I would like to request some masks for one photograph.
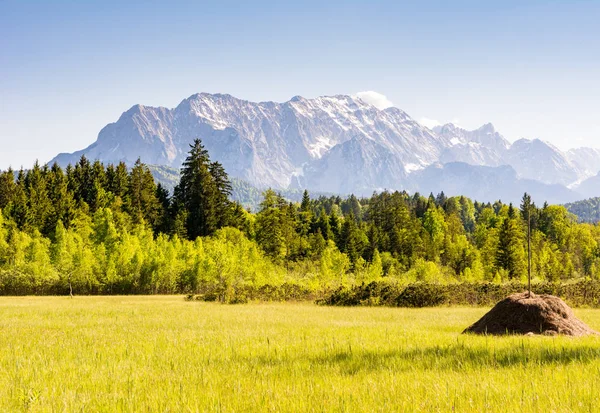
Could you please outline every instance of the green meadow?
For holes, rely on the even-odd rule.
[[[481,337],[460,335],[462,330],[486,312],[485,308],[430,308],[424,309],[323,307],[308,303],[227,305],[184,301],[183,296],[140,296],[78,297],[20,297],[0,298],[0,411],[163,412],[275,412],[366,411],[370,412],[451,411],[537,411],[541,412],[600,411],[600,338],[532,337]],[[576,309],[577,316],[600,331],[600,310]]]

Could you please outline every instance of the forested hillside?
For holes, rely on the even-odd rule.
[[[581,223],[582,222],[596,223],[600,221],[600,198],[596,197],[571,203],[565,205],[568,211],[576,215]]]
[[[560,281],[584,277],[600,278],[600,227],[580,222],[562,206],[548,205],[536,206],[526,194],[520,206],[472,202],[469,198],[382,192],[369,198],[322,196],[312,199],[306,191],[300,202],[290,202],[272,190],[265,191],[256,213],[250,213],[230,199],[232,185],[223,167],[211,159],[198,139],[191,148],[172,194],[155,181],[149,168],[138,161],[130,171],[124,164],[106,165],[83,158],[67,167],[35,165],[28,171],[4,171],[0,176],[0,292],[5,294],[46,293],[141,293],[199,292],[218,288],[221,292],[242,285],[254,286],[292,284],[316,291],[339,286],[387,279],[405,283],[417,281],[437,282],[522,280],[527,273],[525,216],[530,212],[532,233],[532,273],[536,280]]]
[[[230,199],[239,203],[249,211],[254,212],[258,210],[262,201],[264,191],[253,185],[247,181],[237,178],[230,178],[231,185],[232,189]],[[148,165],[157,184],[160,184],[171,193],[179,181],[179,171],[171,167],[158,165]],[[289,201],[300,202],[303,195],[303,190],[290,188],[278,192],[282,197]],[[332,195],[324,193],[317,193],[319,194]]]

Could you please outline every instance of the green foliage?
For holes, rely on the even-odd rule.
[[[526,279],[526,216],[531,217],[532,277],[535,282],[564,282],[583,279],[600,280],[600,226],[578,222],[564,207],[545,204],[539,209],[526,193],[519,210],[499,202],[483,204],[461,197],[409,195],[405,192],[384,192],[367,198],[328,196],[312,197],[304,190],[294,203],[269,188],[255,214],[230,199],[234,188],[221,164],[213,161],[199,139],[193,143],[172,196],[166,188],[154,182],[153,174],[163,170],[149,167],[138,160],[129,170],[125,164],[105,166],[82,157],[76,165],[65,168],[35,165],[30,170],[0,172],[0,200],[2,219],[0,223],[0,270],[2,274],[1,294],[87,293],[98,294],[201,292],[218,296],[220,301],[231,302],[236,291],[288,284],[301,286],[316,293],[347,286],[386,281],[405,283],[508,282]]]
[[[184,162],[181,171],[181,179],[174,191],[174,205],[178,210],[185,210],[187,214],[186,227],[187,236],[191,239],[212,234],[218,229],[217,210],[217,188],[215,177],[211,174],[209,154],[198,138],[192,145],[188,156]]]
[[[340,250],[348,256],[353,266],[355,266],[361,257],[368,243],[368,240],[365,233],[361,230],[356,221],[354,214],[351,209],[348,215],[347,215],[342,224],[338,243]]]
[[[593,224],[600,222],[600,197],[596,197],[588,199],[571,203],[565,205],[565,208],[571,213],[575,215],[580,222],[595,223]]]
[[[527,288],[527,283],[515,282],[501,284],[485,282],[471,282],[444,284],[425,282],[416,282],[404,284],[387,280],[378,282],[364,283],[352,286],[342,286],[317,301],[317,304],[343,306],[378,306],[405,307],[428,307],[446,305],[492,306],[510,294],[521,292]],[[548,282],[534,283],[531,290],[537,294],[550,294],[561,297],[573,306],[582,306],[600,308],[600,281],[585,280],[573,283],[552,283]]]
[[[446,277],[441,266],[431,261],[427,261],[420,257],[411,268],[406,273],[403,278],[407,281],[412,282],[418,282],[441,283],[447,281]]]
[[[161,217],[160,210],[165,206],[160,204],[157,195],[157,189],[152,175],[149,169],[138,159],[136,162],[129,175],[125,193],[125,209],[131,217],[134,224],[139,224],[145,222],[155,227],[159,225]],[[120,187],[116,191],[121,192]]]
[[[506,271],[510,279],[519,278],[525,276],[525,270],[526,257],[524,247],[525,238],[522,226],[515,214],[514,209],[511,204],[509,209],[501,224],[498,236],[498,241],[496,253],[496,269]]]

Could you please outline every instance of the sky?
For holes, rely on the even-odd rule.
[[[542,138],[563,149],[579,146],[600,146],[600,1],[465,1],[335,1],[156,1],[0,0],[0,169],[30,167],[36,159],[44,164],[61,152],[74,152],[94,142],[100,129],[135,104],[172,107],[196,92],[228,93],[250,101],[285,101],[296,95],[307,97],[338,94],[360,95],[381,106],[395,105],[426,125],[454,122],[469,130],[491,121],[507,139]]]

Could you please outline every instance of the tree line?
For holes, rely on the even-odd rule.
[[[535,280],[562,281],[578,278],[600,279],[600,227],[580,222],[562,206],[544,204],[539,208],[526,193],[520,205],[475,202],[467,198],[389,192],[375,193],[369,198],[322,196],[312,199],[306,190],[300,202],[291,202],[273,190],[266,190],[258,210],[252,214],[231,200],[232,185],[222,165],[212,160],[200,140],[195,140],[181,169],[180,179],[172,194],[154,180],[148,167],[138,160],[130,170],[125,164],[107,165],[84,158],[66,168],[35,164],[29,171],[4,171],[0,175],[0,294],[63,293],[71,288],[77,293],[160,293],[193,292],[213,288],[227,291],[238,285],[260,286],[293,283],[315,290],[371,281],[392,280],[400,282],[523,281],[527,274],[527,217],[531,222],[532,273]]]

